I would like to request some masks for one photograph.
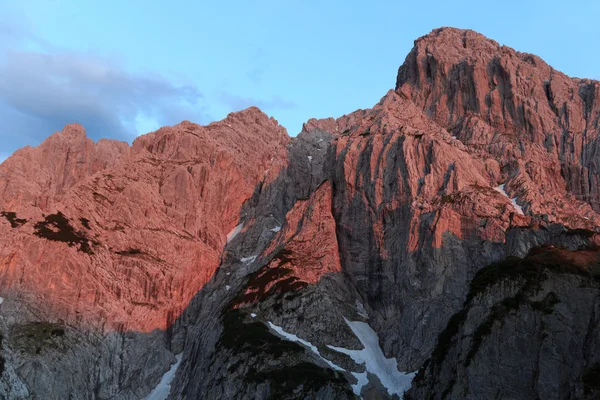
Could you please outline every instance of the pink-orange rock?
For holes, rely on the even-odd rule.
[[[555,71],[538,58],[506,48],[474,32],[444,28],[418,40],[399,72],[397,84],[373,109],[357,111],[339,119],[309,120],[303,130],[333,133],[335,171],[328,171],[337,187],[325,182],[309,199],[297,202],[269,250],[282,246],[291,253],[293,272],[300,281],[313,284],[325,273],[341,270],[338,235],[354,240],[358,225],[374,237],[361,248],[376,248],[382,259],[389,259],[391,249],[414,252],[428,245],[443,247],[445,234],[502,243],[510,226],[538,228],[549,222],[559,222],[570,228],[594,230],[600,224],[598,152],[598,83],[569,78]],[[272,184],[288,163],[286,149],[290,140],[282,127],[254,107],[207,126],[186,122],[137,138],[130,149],[126,144],[104,140],[94,144],[77,125],[70,125],[35,149],[22,149],[0,166],[0,211],[17,213],[14,218],[28,219],[26,223],[10,222],[10,216],[0,219],[0,283],[4,290],[26,298],[31,306],[68,320],[83,320],[111,328],[145,330],[167,327],[187,304],[190,298],[214,275],[228,233],[238,224],[240,209],[259,183]],[[79,239],[71,245],[34,235],[47,214],[63,213]],[[322,248],[311,248],[318,234]],[[368,262],[356,255],[357,265]],[[407,232],[406,241],[397,238]]]
[[[432,235],[432,245],[442,247],[442,235],[449,231],[461,239],[476,234],[483,239],[504,242],[504,232],[511,226],[537,226],[538,221],[557,222],[571,228],[594,230],[600,225],[597,160],[599,107],[597,82],[570,78],[552,69],[536,56],[516,52],[474,32],[443,27],[418,40],[399,72],[396,90],[389,92],[372,110],[361,110],[337,119],[309,120],[303,130],[325,130],[338,136],[336,154],[343,166],[345,189],[343,204],[350,204],[358,195],[372,215],[361,224],[373,225],[376,243],[387,258],[384,242],[386,214],[405,206],[412,209],[408,251],[415,251],[422,245],[423,235]],[[423,216],[436,213],[431,233],[421,230]],[[503,185],[506,195],[494,189]],[[522,207],[525,215],[521,215],[514,203]],[[397,172],[395,179],[388,173],[390,169]],[[565,106],[556,113],[557,104]]]
[[[235,308],[257,302],[270,295],[293,292],[318,283],[325,274],[342,272],[338,243],[336,236],[336,226],[332,211],[332,184],[328,181],[324,181],[312,194],[309,199],[297,201],[293,208],[287,213],[285,221],[280,231],[275,235],[268,248],[264,250],[261,258],[271,258],[270,262],[254,273],[251,279],[252,283],[248,284],[243,292],[238,294],[231,305]],[[265,282],[259,285],[255,282]]]
[[[31,209],[38,209],[45,212],[51,209],[55,203],[60,202],[73,186],[90,176],[100,171],[117,165],[123,162],[127,157],[129,150],[127,143],[104,139],[94,143],[91,139],[87,138],[83,127],[77,124],[69,124],[62,131],[54,134],[48,138],[39,146],[35,148],[26,147],[17,151],[0,165],[0,210],[9,210],[17,212],[26,212]]]
[[[273,240],[269,248],[264,251],[266,255],[282,245],[286,255],[284,264],[279,258],[273,261],[271,266],[284,266],[293,270],[293,275],[303,282],[313,284],[317,283],[324,274],[341,271],[339,251],[336,235],[336,226],[332,211],[332,189],[330,181],[326,181],[314,192],[308,200],[300,200],[287,214],[284,226]]]
[[[595,219],[595,215],[582,202],[588,203],[596,212],[600,212],[600,173],[597,155],[599,150],[600,84],[594,80],[571,78],[552,68],[537,56],[513,50],[475,32],[443,27],[415,41],[415,46],[399,70],[396,87],[398,93],[409,98],[429,116],[450,131],[474,153],[496,159],[514,184],[509,185],[529,202],[536,213],[561,214],[564,222],[576,217]]]
[[[163,329],[177,317],[192,297],[212,276],[218,265],[226,235],[237,223],[242,203],[250,197],[259,181],[271,181],[286,162],[286,146],[289,140],[284,128],[254,107],[241,112],[230,114],[225,120],[205,126],[184,122],[138,138],[130,149],[111,142],[101,141],[94,146],[81,129],[69,125],[62,134],[55,134],[38,148],[21,150],[0,167],[10,183],[0,199],[1,211],[16,212],[17,217],[29,220],[15,228],[4,217],[0,221],[0,282],[5,298],[7,293],[26,298],[29,306],[39,312],[69,321],[79,321],[108,329],[147,331],[158,328]],[[36,223],[44,220],[43,214],[60,212],[69,220],[70,225],[86,239],[92,254],[87,254],[81,244],[70,246],[66,243],[36,236]],[[20,160],[34,159],[50,152],[55,156],[51,158],[40,157],[44,163],[38,168],[44,171],[39,182]],[[36,201],[42,193],[49,193],[47,202]],[[29,183],[25,188],[17,185],[23,178]],[[89,164],[71,161],[75,155]],[[104,164],[96,160],[104,155],[107,160]],[[43,174],[56,169],[56,174],[49,176]],[[109,144],[121,152],[106,149]],[[52,190],[41,190],[45,184]],[[76,146],[84,142],[83,150]]]

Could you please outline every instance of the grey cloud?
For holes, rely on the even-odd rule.
[[[196,87],[190,84],[176,84],[162,76],[150,73],[131,73],[114,61],[89,53],[71,52],[44,46],[43,41],[37,41],[38,47],[45,47],[39,51],[16,51],[18,40],[28,40],[27,33],[7,25],[0,25],[0,117],[3,123],[0,129],[0,153],[9,153],[26,144],[36,144],[68,123],[76,122],[82,124],[92,138],[110,137],[129,141],[137,135],[135,119],[139,116],[149,116],[161,125],[171,125],[186,119],[200,123],[210,122],[210,118],[203,103],[203,97]]]
[[[131,128],[138,114],[152,115],[162,124],[175,123],[171,115],[164,106],[174,104],[190,113],[190,120],[194,116],[203,120],[202,109],[199,103],[203,96],[192,86],[176,86],[160,76],[130,74],[108,60],[79,53],[46,54],[31,52],[9,52],[0,66],[0,75],[4,77],[0,82],[0,102],[24,115],[46,121],[57,129],[68,122],[78,122],[85,126],[92,135],[114,135],[126,139],[136,134]]]

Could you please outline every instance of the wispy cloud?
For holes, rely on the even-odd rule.
[[[148,72],[130,72],[122,64],[96,54],[70,51],[49,45],[31,33],[14,24],[4,24],[0,21],[0,114],[2,120],[0,152],[12,152],[16,147],[38,142],[53,132],[61,129],[65,124],[75,122],[82,123],[91,138],[109,137],[130,140],[138,134],[139,116],[150,116],[160,125],[174,124],[186,119],[201,123],[210,122],[203,99],[203,95],[193,84],[176,82],[164,76]]]
[[[264,70],[260,68],[255,68],[247,72],[247,77],[255,84],[259,84],[262,80],[262,78],[264,74]]]
[[[252,59],[252,63],[254,66],[251,70],[246,73],[247,77],[255,84],[260,84],[263,76],[265,72],[265,68],[263,67],[265,55],[265,50],[262,48],[257,48],[254,53]]]

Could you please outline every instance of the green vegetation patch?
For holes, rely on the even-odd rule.
[[[549,292],[547,296],[543,300],[535,302],[530,302],[531,306],[534,310],[539,311],[545,314],[551,314],[554,310],[554,305],[560,303],[560,300],[555,292]]]
[[[421,387],[424,386],[425,381],[425,377],[426,371],[431,361],[431,359],[427,359],[419,370],[415,376],[414,381],[417,387]],[[408,393],[405,393],[405,399],[407,399],[406,394]]]
[[[597,275],[593,272],[595,267],[600,267],[595,259],[597,251],[592,251],[588,249],[579,251],[569,251],[551,246],[542,246],[532,249],[526,258],[509,257],[502,261],[488,265],[477,272],[470,284],[469,291],[462,310],[452,316],[444,330],[439,334],[437,344],[432,354],[431,363],[433,367],[439,367],[445,359],[455,337],[466,320],[471,304],[471,300],[477,296],[484,293],[491,287],[507,280],[518,282],[522,285],[514,296],[506,298],[492,307],[490,313],[474,332],[471,347],[466,357],[465,366],[469,365],[486,337],[491,333],[493,327],[496,322],[502,323],[507,315],[512,311],[518,310],[522,305],[527,305],[536,311],[546,314],[552,313],[555,305],[561,302],[556,293],[550,292],[542,301],[531,301],[528,297],[541,288],[541,284],[548,278],[548,273],[563,274],[572,274],[589,278]],[[420,372],[416,378],[418,384],[419,375],[424,376]]]
[[[18,228],[18,227],[23,225],[29,221],[27,219],[23,219],[17,218],[17,214],[14,212],[10,212],[2,211],[1,213],[0,211],[0,215],[7,219],[10,224],[12,228]]]
[[[546,277],[542,275],[544,269],[539,265],[529,260],[511,256],[500,262],[489,265],[479,270],[470,283],[470,288],[467,298],[467,302],[480,294],[484,293],[488,288],[497,284],[504,280],[513,280],[524,279],[528,282],[537,280]]]
[[[67,243],[70,247],[74,246],[78,246],[78,250],[87,254],[94,254],[91,248],[89,240],[82,231],[76,231],[67,218],[59,211],[55,214],[51,214],[45,217],[44,221],[37,222],[34,227],[37,230],[33,233],[37,236],[53,241],[58,241]]]
[[[499,303],[493,306],[490,313],[482,324],[479,325],[474,332],[471,347],[465,361],[465,367],[469,366],[472,360],[478,351],[483,341],[491,332],[493,327],[496,322],[503,323],[504,319],[511,311],[515,311],[525,304],[531,306],[531,308],[544,314],[548,314],[552,313],[554,309],[554,305],[561,302],[555,292],[550,292],[543,300],[535,302],[528,300],[527,293],[531,286],[524,285],[515,296],[506,298]]]
[[[292,276],[285,279],[280,280],[273,284],[270,289],[266,292],[265,297],[269,297],[273,295],[278,295],[280,296],[289,293],[297,294],[298,291],[307,287],[308,283],[300,280],[296,276]]]
[[[270,386],[270,392],[269,399],[274,399],[295,398],[302,399],[328,385],[337,385],[345,391],[350,398],[355,397],[349,388],[349,384],[346,378],[341,374],[329,368],[324,368],[308,362],[301,362],[291,366],[260,372],[252,371],[245,378],[248,382],[261,383],[268,381]]]
[[[587,238],[591,238],[597,233],[593,231],[588,229],[581,228],[577,228],[575,229],[568,229],[566,233],[566,235],[571,236],[581,236]]]
[[[116,254],[126,256],[138,255],[143,253],[140,249],[136,248],[129,248],[129,249],[121,251],[116,251]]]
[[[223,317],[223,329],[218,344],[234,351],[235,355],[243,351],[254,356],[260,356],[265,354],[269,354],[276,358],[280,357],[285,353],[301,353],[305,351],[304,347],[296,343],[282,339],[270,331],[266,325],[261,322],[250,321],[246,322],[246,314],[237,309],[226,311]]]
[[[59,348],[59,341],[65,334],[65,328],[63,325],[49,322],[34,322],[21,325],[12,326],[10,333],[10,340],[16,347],[29,354],[40,354],[43,349],[48,348]]]
[[[223,346],[237,355],[244,353],[248,355],[228,367],[229,373],[239,370],[245,362],[255,356],[259,360],[269,356],[278,359],[284,355],[301,355],[305,353],[305,348],[297,343],[283,339],[271,332],[267,326],[261,322],[250,320],[246,314],[238,309],[232,309],[223,314],[223,330],[216,347]],[[292,366],[278,367],[268,367],[260,372],[257,370],[269,363],[254,363],[243,379],[249,383],[260,383],[269,382],[271,391],[269,398],[274,399],[289,398],[290,394],[295,398],[305,398],[304,394],[312,393],[329,384],[340,385],[351,394],[347,380],[340,374],[328,368],[324,368],[308,362],[301,362]]]
[[[491,311],[483,323],[478,326],[474,332],[471,347],[465,361],[465,367],[469,366],[480,347],[485,337],[487,337],[491,332],[493,327],[496,322],[502,322],[511,310],[517,310],[523,302],[523,295],[520,291],[516,296],[504,299],[503,301],[493,306]]]
[[[81,223],[86,229],[91,230],[90,221],[88,219],[81,217],[80,220]]]
[[[541,246],[531,250],[528,256],[524,258],[512,257],[508,257],[504,260],[487,266],[478,271],[470,284],[470,289],[467,298],[467,302],[478,295],[485,292],[488,288],[499,283],[504,280],[525,280],[525,284],[529,289],[542,283],[547,277],[547,272],[562,274],[573,274],[588,277],[592,275],[591,271],[595,264],[585,267],[578,265],[572,260],[567,257],[570,255],[577,255],[583,252],[575,251],[569,251],[551,246]]]
[[[460,193],[452,193],[450,194],[445,194],[440,197],[440,201],[442,205],[445,204],[454,204],[460,197]]]
[[[270,267],[266,265],[250,275],[246,284],[232,301],[229,307],[231,309],[241,305],[258,302],[275,295],[282,296],[288,293],[296,292],[307,287],[308,283],[301,281],[297,276],[289,276],[294,270],[283,266],[292,262],[291,251],[282,248],[273,258],[272,261],[279,261],[277,267]]]
[[[451,317],[446,327],[438,336],[438,341],[432,355],[432,359],[433,365],[438,366],[442,364],[452,343],[452,340],[458,332],[467,317],[468,308],[463,308],[463,309]]]
[[[596,363],[586,368],[582,376],[582,380],[584,387],[585,395],[596,394],[600,395],[600,363]]]

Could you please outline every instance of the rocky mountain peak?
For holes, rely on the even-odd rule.
[[[528,134],[528,140],[541,144],[545,139],[543,134],[551,129],[552,125],[562,128],[584,130],[587,126],[597,128],[599,83],[595,81],[571,78],[553,68],[537,56],[527,53],[523,53],[497,43],[474,31],[451,28],[440,28],[418,39],[398,72],[396,90],[405,93],[440,123],[452,127],[461,122],[462,117],[476,116],[503,133]]]
[[[596,212],[600,211],[600,190],[596,157],[600,144],[598,137],[600,122],[600,84],[594,81],[571,78],[551,67],[538,57],[503,46],[475,32],[443,27],[417,40],[398,73],[396,92],[409,99],[430,118],[446,129],[473,152],[498,160],[500,168],[510,176],[521,176],[522,185],[535,178],[545,193],[547,189],[565,191],[592,207]],[[520,160],[527,160],[527,165]]]
[[[37,147],[26,147],[16,152],[0,165],[0,208],[18,211],[36,210],[49,211],[53,209],[55,203],[63,198],[73,186],[90,176],[102,170],[119,164],[127,158],[129,150],[128,143],[112,140],[101,140],[97,143],[87,137],[84,128],[78,124],[68,124],[62,130],[51,135]]]
[[[309,119],[298,136],[290,139],[284,127],[254,106],[204,126],[186,121],[138,137],[130,148],[125,142],[87,140],[83,127],[70,124],[37,147],[20,150],[0,166],[0,361],[9,371],[0,377],[0,397],[23,398],[9,393],[16,386],[40,398],[145,398],[154,387],[174,398],[391,399],[401,397],[419,370],[409,395],[415,398],[535,398],[583,398],[582,376],[600,368],[598,322],[598,253],[600,216],[599,111],[597,82],[568,78],[533,56],[507,48],[473,31],[442,27],[419,39],[400,68],[396,88],[387,92],[375,106],[334,119]],[[566,361],[547,349],[548,342],[559,348]],[[532,352],[528,360],[513,356],[526,348]],[[515,365],[529,372],[514,378]],[[490,370],[504,378],[490,383]]]
[[[230,113],[225,119],[202,126],[188,121],[184,121],[176,125],[163,127],[156,131],[136,138],[132,146],[134,151],[138,152],[143,149],[162,159],[185,160],[195,159],[206,156],[218,150],[225,153],[233,150],[242,152],[249,158],[258,147],[263,146],[269,147],[288,144],[289,138],[286,129],[279,125],[275,119],[269,117],[255,106],[241,111]]]
[[[406,82],[414,86],[419,85],[432,85],[434,80],[443,76],[437,73],[440,67],[442,73],[448,73],[459,64],[470,65],[483,64],[483,68],[494,67],[487,65],[491,60],[504,61],[504,66],[509,67],[509,74],[528,64],[539,74],[548,75],[551,68],[539,57],[532,54],[519,52],[507,46],[503,46],[479,33],[474,31],[447,27],[433,30],[432,32],[415,40],[413,48],[400,68],[397,78],[396,90],[400,89]],[[490,68],[485,74],[493,82],[494,68]],[[457,75],[445,75],[447,80],[456,79]],[[510,60],[510,65],[506,63]]]
[[[68,124],[59,132],[60,136],[68,140],[84,139],[87,138],[86,131],[84,127],[80,124],[76,123]]]

